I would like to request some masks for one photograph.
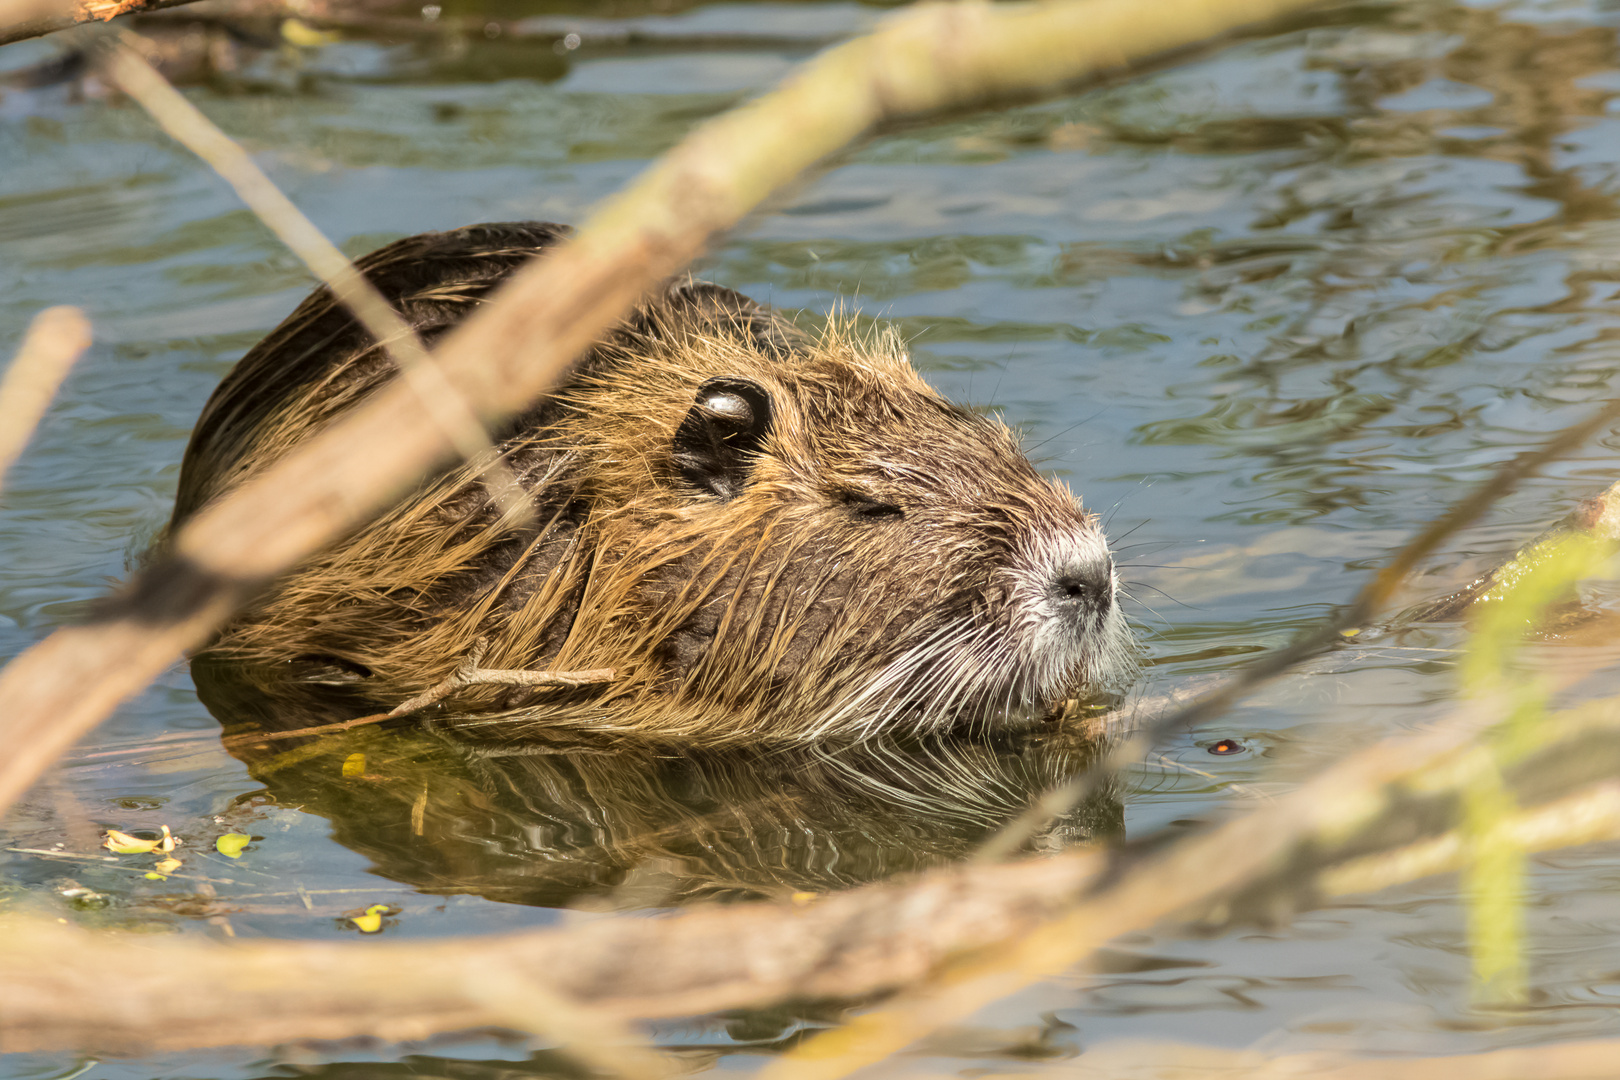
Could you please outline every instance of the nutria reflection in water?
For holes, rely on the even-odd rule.
[[[202,660],[195,670],[206,704],[227,727],[227,745],[278,803],[329,818],[335,840],[371,859],[375,873],[430,894],[477,894],[494,901],[537,905],[629,908],[822,892],[961,860],[1023,811],[1038,795],[1091,763],[1101,742],[1091,722],[1075,716],[1055,725],[987,737],[935,736],[898,744],[878,737],[854,747],[690,748],[583,732],[534,729],[522,739],[494,742],[453,723],[396,721],[391,731],[369,726],[319,738],[262,739],[263,732],[321,725],[353,714],[352,704],[317,688],[272,689],[246,678],[243,667]],[[1025,849],[1045,852],[1122,832],[1122,804],[1108,789],[1043,827]],[[355,754],[365,755],[363,773],[344,775]]]
[[[655,296],[592,351],[556,393],[497,433],[496,444],[530,514],[498,510],[479,462],[455,467],[267,591],[195,659],[198,693],[227,727],[227,743],[279,800],[331,817],[338,840],[374,858],[381,873],[424,889],[549,905],[608,895],[615,904],[826,890],[961,858],[1095,755],[1097,734],[1074,714],[1132,681],[1136,659],[1108,546],[1095,520],[1066,489],[1039,476],[1006,426],[946,402],[913,372],[897,339],[832,330],[813,338],[731,290],[685,282]],[[186,453],[173,521],[178,524],[362,400],[395,374],[390,361],[324,293],[317,293],[240,362],[209,401]],[[520,222],[410,238],[376,252],[360,265],[429,343],[466,315],[514,267],[564,234],[557,226]],[[544,687],[479,683],[438,694],[452,674],[471,665],[505,672],[612,670],[611,681]],[[1106,793],[1047,827],[1031,844],[1050,847],[1118,829],[1120,805]],[[388,724],[315,739],[255,738],[386,711],[402,713]],[[365,770],[346,777],[343,762],[358,751]]]
[[[1102,530],[1065,488],[1039,476],[1006,426],[946,402],[914,373],[897,338],[831,330],[813,338],[731,290],[686,282],[659,293],[586,356],[559,390],[497,434],[498,451],[519,484],[528,515],[500,512],[477,462],[454,468],[269,590],[225,629],[204,655],[272,669],[294,684],[344,683],[367,712],[404,708],[510,733],[526,725],[678,738],[688,745],[792,744],[969,729],[990,733],[1054,719],[1072,699],[1118,690],[1134,677],[1135,648],[1117,600],[1118,581]],[[173,521],[177,524],[352,407],[395,374],[387,358],[322,291],[238,362],[206,406],[185,456]],[[430,343],[475,307],[514,267],[564,234],[561,226],[517,222],[413,237],[369,255],[360,266]],[[495,675],[437,698],[454,672],[472,665],[498,672],[611,670],[611,678],[549,687],[499,685]]]

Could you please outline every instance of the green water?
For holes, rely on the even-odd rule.
[[[786,310],[824,313],[838,304],[901,326],[925,375],[950,397],[1003,411],[1042,462],[1107,517],[1131,583],[1151,694],[1229,670],[1341,603],[1410,534],[1501,463],[1610,396],[1620,330],[1620,10],[1608,3],[1415,3],[1349,5],[1138,77],[1033,105],[981,112],[878,137],[778,199],[711,254],[700,273]],[[231,753],[179,667],[104,724],[8,822],[0,872],[19,899],[78,921],[170,933],[345,939],[345,911],[394,904],[385,937],[490,932],[557,922],[559,903],[633,907],[834,887],[961,856],[1024,796],[1079,759],[1071,746],[981,748],[968,765],[876,766],[906,797],[868,800],[831,771],[796,774],[727,761],[465,758],[429,742],[371,736],[292,766]],[[92,316],[98,337],[0,497],[0,658],[76,617],[164,521],[188,429],[220,374],[308,291],[309,279],[210,173],[92,81],[0,95],[0,352],[43,305],[74,302]],[[719,4],[679,10],[545,13],[513,3],[491,13],[582,33],[575,51],[505,35],[456,48],[357,38],[301,52],[245,52],[234,76],[188,90],[350,254],[423,229],[522,217],[573,222],[697,122],[766,87],[826,42],[868,26],[882,10],[847,4]],[[1437,1053],[1611,1034],[1620,1028],[1620,919],[1610,897],[1620,858],[1599,846],[1536,858],[1530,922],[1532,1003],[1509,1022],[1473,1010],[1455,881],[1431,880],[1312,912],[1278,928],[1200,939],[1138,934],[1096,967],[1009,998],[897,1071],[1052,1070],[1093,1044],[1126,1037],[1295,1050]],[[1442,630],[1336,654],[1273,686],[1221,720],[1158,747],[1114,803],[1086,808],[1054,830],[1052,842],[1220,819],[1353,747],[1440,719],[1453,699],[1455,634]],[[485,1038],[425,1047],[215,1052],[100,1065],[91,1077],[571,1073],[546,1049]],[[1430,561],[1412,598],[1443,592],[1613,479],[1613,433],[1532,479]],[[783,1038],[841,1015],[831,1006],[657,1026],[654,1034],[700,1069],[749,1070]],[[166,883],[85,858],[84,823],[139,831],[169,824],[193,840],[185,872]],[[47,1076],[72,1061],[42,1054],[0,1063],[10,1076]],[[55,45],[0,48],[0,73],[41,62]],[[258,838],[238,862],[202,851],[233,829]],[[400,785],[343,785],[348,752]],[[417,791],[432,788],[423,832],[410,829]],[[1613,586],[1593,585],[1587,606],[1613,607]],[[1206,750],[1227,736],[1247,747],[1234,757]],[[446,809],[473,792],[483,816]]]

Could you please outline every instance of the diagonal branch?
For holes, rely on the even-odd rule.
[[[825,1078],[842,1074],[1037,978],[1066,969],[1109,939],[1225,903],[1237,893],[1340,850],[1360,855],[1320,878],[1324,891],[1385,886],[1455,867],[1446,834],[1410,844],[1411,792],[1426,785],[1436,794],[1461,791],[1485,760],[1472,744],[1482,718],[1472,709],[1423,734],[1395,736],[1356,753],[1275,802],[1166,846],[1149,841],[1119,856],[1091,849],[997,866],[964,865],[824,896],[807,905],[767,902],[694,907],[660,919],[608,918],[517,934],[435,941],[217,943],[185,938],[165,942],[160,954],[132,939],[68,930],[47,919],[16,914],[0,927],[0,1052],[77,1048],[137,1053],[176,1048],[370,1036],[397,1041],[512,1021],[514,1009],[539,1008],[546,996],[622,1020],[673,1018],[800,999],[847,999],[924,983],[932,989],[860,1016],[767,1067],[766,1075]],[[1620,792],[1606,772],[1598,782],[1531,808],[1507,824],[1527,848],[1545,849],[1620,837]],[[1620,748],[1620,716],[1610,701],[1567,714],[1548,753],[1563,761],[1593,756],[1591,736],[1604,735],[1610,756]],[[605,1024],[583,1040],[598,1047],[616,1042]],[[1375,860],[1367,844],[1405,844]]]
[[[463,458],[478,458],[491,450],[488,434],[465,400],[451,387],[417,335],[351,261],[281,192],[242,147],[224,133],[144,59],[137,47],[143,39],[127,31],[118,31],[119,44],[108,51],[106,69],[120,89],[137,101],[170,136],[201,158],[234,189],[243,202],[308,268],[350,312],[371,337],[385,348],[402,374],[402,382],[416,393],[432,419]],[[497,459],[485,466],[485,485],[505,512],[515,513],[523,506],[509,470]]]
[[[978,0],[906,10],[873,34],[824,52],[771,93],[697,129],[632,186],[595,212],[574,242],[519,271],[488,305],[447,337],[434,356],[448,385],[486,423],[522,408],[554,385],[572,362],[635,303],[795,176],[880,123],[1012,95],[1028,95],[1308,6],[1309,0],[1086,0],[995,6]],[[9,752],[0,762],[0,807],[10,804],[59,753],[186,651],[197,646],[256,589],[390,504],[426,472],[451,460],[456,449],[413,388],[395,382],[335,426],[194,518],[175,536],[172,555],[138,576],[90,624],[59,631],[0,671],[0,728]]]
[[[91,341],[90,325],[78,308],[62,306],[47,309],[34,318],[16,356],[0,380],[0,482],[25,447],[63,380]]]

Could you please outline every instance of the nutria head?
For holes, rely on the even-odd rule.
[[[865,340],[835,328],[800,353],[777,359],[731,337],[678,338],[626,363],[609,366],[567,397],[571,411],[550,436],[576,458],[556,479],[597,510],[589,522],[594,566],[570,636],[579,642],[552,661],[562,666],[613,666],[657,714],[635,725],[729,726],[745,716],[747,728],[815,737],[1014,721],[1049,714],[1088,684],[1118,684],[1130,668],[1131,647],[1106,540],[1069,491],[1040,477],[1003,424],[946,402],[917,376],[894,336]]]
[[[484,667],[560,671],[613,668],[611,684],[577,689],[470,687],[435,707],[437,716],[510,732],[529,724],[563,724],[711,741],[798,740],[1018,724],[1054,714],[1077,693],[1121,687],[1133,673],[1134,646],[1118,603],[1118,581],[1101,528],[1065,487],[1040,477],[1004,424],[946,402],[913,371],[897,336],[860,336],[838,325],[811,341],[736,295],[702,285],[676,287],[600,348],[559,393],[517,424],[499,448],[528,491],[533,520],[503,517],[491,507],[476,463],[455,470],[273,590],[223,634],[214,653],[283,667],[290,677],[343,678],[374,707],[388,708],[442,679],[477,645]],[[285,398],[251,457],[272,458],[331,394],[333,372],[377,369],[367,346]]]

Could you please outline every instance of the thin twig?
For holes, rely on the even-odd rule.
[[[139,48],[144,40],[129,31],[116,31],[118,42],[106,55],[106,69],[120,89],[142,106],[164,131],[205,162],[234,189],[243,202],[330,291],[388,353],[429,414],[461,456],[471,461],[492,452],[488,433],[465,399],[452,387],[415,332],[353,263],[282,193],[239,144],[232,140],[145,60]],[[483,481],[491,497],[505,513],[522,517],[528,509],[513,475],[497,457],[485,464]]]
[[[252,731],[224,736],[221,741],[226,750],[236,747],[290,739],[336,734],[356,728],[382,723],[395,718],[393,713],[376,713],[336,722],[293,729],[270,731]]]
[[[8,470],[22,452],[69,371],[91,342],[91,326],[81,311],[75,307],[61,306],[45,309],[31,322],[21,347],[0,381],[0,490]]]
[[[1525,852],[1610,840],[1620,837],[1620,783],[1601,784],[1569,796],[1510,816],[1499,825],[1505,839]],[[1461,830],[1455,830],[1399,849],[1361,858],[1324,871],[1318,878],[1319,892],[1328,897],[1370,892],[1430,875],[1453,872],[1461,868],[1469,857],[1469,839]]]
[[[388,712],[372,714],[331,723],[287,730],[246,732],[223,737],[225,747],[260,744],[273,741],[333,734],[402,717],[420,710],[468,686],[489,685],[574,688],[611,682],[617,673],[612,668],[562,672],[481,668],[485,645],[481,642],[450,676]]]
[[[482,668],[481,663],[488,643],[481,641],[474,645],[466,658],[450,676],[388,712],[383,718],[395,718],[419,711],[468,686],[489,685],[536,687],[565,687],[574,688],[611,682],[615,677],[614,669],[595,669],[567,672],[557,672]]]
[[[1159,1080],[1307,1080],[1458,1080],[1611,1080],[1620,1061],[1620,1040],[1587,1040],[1505,1048],[1478,1053],[1419,1057],[1373,1056],[1350,1058],[1334,1053],[1304,1053],[1273,1056],[1254,1050],[1125,1041],[1086,1047],[1083,1070],[1053,1069],[1050,1074],[1060,1080],[1066,1076],[1105,1077],[1127,1075],[1150,1075]]]
[[[1488,509],[1541,467],[1573,451],[1592,436],[1620,421],[1620,397],[1557,433],[1540,446],[1498,467],[1492,476],[1415,535],[1335,615],[1246,666],[1241,672],[1187,705],[1141,723],[1081,773],[1047,791],[1022,814],[985,843],[975,857],[988,863],[1009,857],[1049,821],[1077,805],[1120,770],[1141,759],[1161,740],[1223,714],[1245,695],[1303,662],[1339,645],[1377,616],[1416,567],[1448,538],[1477,521]]]

